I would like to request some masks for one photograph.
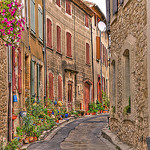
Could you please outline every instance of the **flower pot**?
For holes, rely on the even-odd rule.
[[[36,141],[39,139],[35,136],[33,137],[35,142]]]
[[[32,135],[31,137],[30,135],[29,140],[30,143],[34,141],[34,139]]]
[[[85,114],[90,115],[90,113],[88,112]]]
[[[69,117],[68,116],[68,114],[65,114],[65,118]]]
[[[27,144],[29,143],[29,137],[27,137],[24,139],[24,143]]]
[[[96,115],[96,112],[93,112],[92,115]]]
[[[17,117],[17,115],[12,115],[12,120],[15,120]]]
[[[54,121],[57,123],[59,123],[59,120]]]

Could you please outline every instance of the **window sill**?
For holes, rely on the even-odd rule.
[[[35,32],[31,30],[30,33],[30,34],[35,41],[36,38],[36,33]]]
[[[56,52],[57,54],[62,56],[62,53],[57,51]]]
[[[53,48],[51,48],[48,46],[46,46],[46,48],[52,51],[53,51]]]
[[[110,24],[111,26],[117,19],[117,14],[115,14],[112,18]]]
[[[89,30],[89,27],[85,26],[86,29]]]
[[[66,56],[66,58],[68,58],[72,60],[73,59],[71,55],[71,58],[70,56]]]
[[[86,63],[86,66],[91,67],[91,65]]]
[[[43,40],[39,38],[38,39],[39,44],[43,45]]]
[[[67,16],[72,19],[72,12],[71,15],[66,12],[65,11],[66,16]]]

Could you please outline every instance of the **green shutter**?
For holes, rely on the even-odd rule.
[[[39,100],[39,93],[40,81],[40,67],[38,63],[37,66],[37,100]]]
[[[30,87],[31,91],[31,97],[35,97],[34,86],[34,75],[35,73],[34,62],[35,61],[31,60],[31,89]]]
[[[34,0],[30,0],[30,9],[31,7],[30,12],[30,22],[31,30],[34,34],[35,32],[35,1]]]
[[[38,18],[39,32],[39,37],[42,41],[43,39],[43,17],[42,10],[39,6],[38,11]]]

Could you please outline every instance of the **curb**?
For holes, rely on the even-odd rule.
[[[120,141],[118,137],[107,128],[103,128],[102,131],[102,136],[116,146],[118,150],[136,150],[134,148]]]
[[[52,139],[56,134],[59,129],[65,125],[70,123],[77,119],[80,119],[89,117],[92,115],[87,115],[89,116],[83,116],[79,117],[71,116],[71,117],[64,120],[59,120],[59,124],[58,122],[54,127],[49,130],[45,131],[44,130],[41,136],[40,134],[39,140],[35,142],[27,144],[25,144],[19,149],[23,150],[27,150],[28,147],[32,144],[37,143],[47,138],[48,136],[48,140]]]

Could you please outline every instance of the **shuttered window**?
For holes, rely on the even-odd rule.
[[[35,0],[30,0],[30,22],[31,30],[35,35]]]
[[[52,73],[49,73],[49,97],[52,101],[54,99],[53,90],[54,86],[53,88],[54,84],[53,86],[53,80],[54,78]]]
[[[61,2],[60,4],[61,0],[56,0],[56,3],[60,8],[61,4]]]
[[[40,6],[38,9],[38,23],[39,35],[39,39],[43,41],[43,17],[42,8]]]
[[[100,40],[100,59],[102,59],[102,42]]]
[[[100,37],[97,36],[96,39],[96,59],[99,60],[100,60]]]
[[[51,20],[47,18],[47,46],[51,48],[52,48],[52,24]]]
[[[105,62],[105,48],[103,44],[103,65]]]
[[[21,50],[22,49],[18,48],[18,92],[21,93],[22,93],[22,80],[21,82],[22,78],[21,73],[22,73],[21,66]]]
[[[67,42],[66,40],[67,46],[67,55],[68,57],[72,57],[71,48],[71,35],[68,31],[66,34],[66,38]]]
[[[62,77],[60,76],[58,76],[58,100],[61,101],[62,101]]]
[[[37,98],[39,101],[39,94],[40,82],[40,66],[37,62]]]
[[[86,43],[86,64],[90,64],[90,60],[89,51],[89,45],[90,44]]]
[[[26,8],[25,6],[26,10],[26,23],[28,29],[29,27],[29,22],[28,17],[29,19],[28,14],[28,0],[24,1],[26,2]]]
[[[12,91],[15,92],[16,92],[16,76],[15,67],[16,69],[15,64],[16,64],[15,57],[15,53],[16,55],[15,51],[15,47],[12,47]]]
[[[57,50],[60,54],[61,52],[61,29],[58,25],[57,27]]]
[[[31,60],[31,72],[30,70],[31,74],[31,83],[30,88],[31,86],[30,90],[31,88],[31,97],[35,97],[34,85],[35,83],[35,68],[34,64],[35,64],[33,60]]]
[[[67,12],[70,16],[71,14],[71,4],[70,0],[66,0],[66,14]]]
[[[118,0],[113,0],[113,15],[115,15],[118,11]]]
[[[21,0],[22,6],[22,17],[25,17],[25,1],[23,0]]]
[[[85,15],[85,26],[88,27],[89,27],[89,22],[88,15]]]
[[[110,0],[106,0],[106,14],[107,22],[109,25],[110,21]]]

